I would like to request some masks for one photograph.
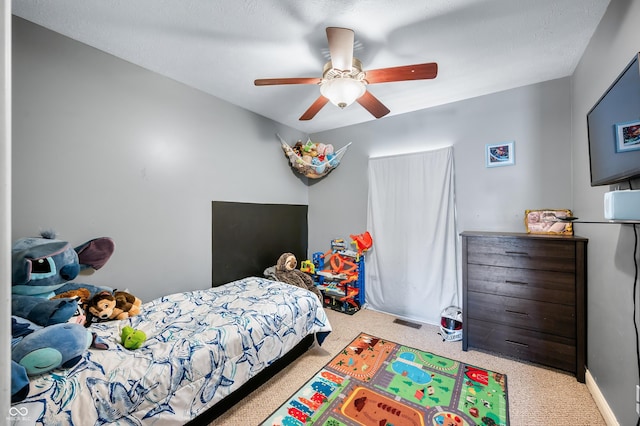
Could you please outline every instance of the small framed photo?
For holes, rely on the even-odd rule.
[[[515,165],[515,160],[514,141],[509,142],[505,142],[494,144],[487,144],[485,152],[486,158],[486,167],[493,167]]]
[[[615,125],[616,131],[616,152],[622,152],[636,150],[640,150],[640,121],[631,121],[633,122],[620,123]]]
[[[540,210],[525,210],[525,225],[527,233],[536,234],[548,234],[573,235],[572,221],[564,221],[561,219],[573,217],[571,210],[565,209],[560,209],[556,210],[552,209],[542,209]]]

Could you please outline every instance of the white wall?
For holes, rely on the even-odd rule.
[[[41,229],[54,228],[62,238],[76,245],[98,236],[110,236],[116,241],[116,252],[107,265],[92,276],[80,277],[75,280],[128,289],[144,301],[178,291],[207,288],[211,285],[211,200],[269,203],[308,204],[308,189],[289,168],[276,136],[277,132],[290,139],[302,137],[299,133],[269,120],[18,18],[14,18],[13,187],[13,239],[36,235]]]
[[[588,251],[588,368],[621,425],[635,424],[638,416],[635,411],[635,387],[638,382],[638,371],[635,346],[635,331],[633,325],[634,237],[633,228],[628,225],[602,225],[576,224],[576,229],[583,235],[589,238]],[[593,219],[603,219],[603,195],[610,187],[590,187],[586,114],[625,67],[640,50],[638,23],[640,19],[640,2],[636,0],[612,0],[608,9],[574,73],[572,80],[572,94],[573,202],[578,212],[587,211],[595,212]],[[635,181],[634,188],[640,189],[640,181]]]

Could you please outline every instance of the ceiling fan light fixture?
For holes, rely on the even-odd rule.
[[[344,108],[350,105],[365,93],[366,89],[363,81],[347,77],[348,78],[335,78],[324,81],[320,87],[320,91],[323,96],[329,99],[329,101],[340,108]]]
[[[299,119],[303,121],[310,120],[329,102],[341,108],[345,108],[356,101],[373,116],[377,119],[386,116],[391,111],[365,87],[369,84],[416,80],[432,79],[437,76],[438,66],[435,62],[420,64],[400,66],[363,71],[362,62],[353,56],[354,46],[354,33],[351,29],[335,27],[326,28],[330,59],[323,67],[322,78],[297,77],[293,78],[258,79],[253,82],[257,86],[289,84],[319,84],[321,94],[302,115]]]

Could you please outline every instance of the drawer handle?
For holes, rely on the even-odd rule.
[[[528,313],[524,312],[515,311],[513,310],[505,309],[505,312],[512,314],[514,314],[524,316],[529,316]]]
[[[514,255],[527,256],[529,255],[528,252],[512,251],[505,251],[506,254]]]
[[[505,280],[505,283],[519,285],[528,285],[528,283],[527,282],[515,281],[509,280]]]
[[[528,348],[528,344],[526,344],[510,340],[506,339],[505,342],[514,345]]]

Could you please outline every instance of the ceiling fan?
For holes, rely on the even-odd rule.
[[[293,84],[316,84],[320,86],[320,95],[316,100],[298,120],[311,120],[329,101],[343,109],[355,101],[361,105],[375,117],[380,119],[391,111],[366,89],[366,84],[371,84],[424,79],[432,79],[436,77],[438,68],[437,63],[427,63],[363,71],[361,62],[353,56],[354,31],[350,29],[334,27],[326,28],[330,57],[330,61],[325,64],[321,78],[283,78],[255,79],[254,84],[258,86]]]

